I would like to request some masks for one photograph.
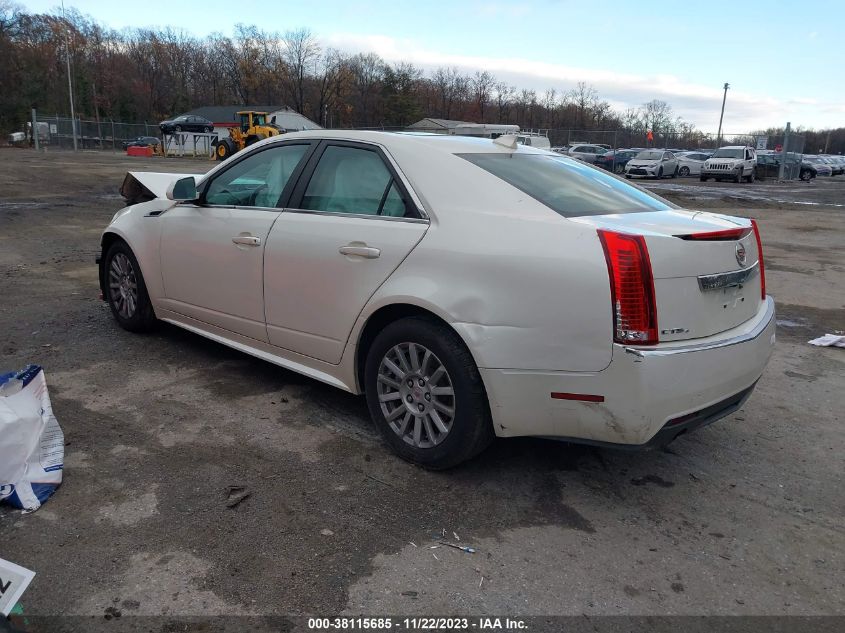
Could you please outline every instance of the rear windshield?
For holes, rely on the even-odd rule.
[[[542,154],[508,154],[466,153],[459,156],[519,189],[565,217],[572,217],[668,210],[676,207],[645,191],[630,185],[603,171],[566,157]]]

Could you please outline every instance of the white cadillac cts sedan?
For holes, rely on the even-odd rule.
[[[117,213],[102,236],[101,289],[121,327],[142,332],[161,319],[278,365],[366,397],[374,422],[399,456],[430,468],[448,468],[481,452],[494,436],[542,436],[616,447],[653,447],[735,411],[748,397],[768,361],[775,340],[774,303],[766,294],[760,236],[754,220],[684,210],[583,162],[522,145],[509,135],[495,140],[451,136],[322,130],[282,135],[251,146],[203,176],[129,173],[121,190],[132,204]]]

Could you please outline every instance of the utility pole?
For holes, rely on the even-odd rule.
[[[729,83],[725,82],[724,85],[724,91],[723,100],[720,117],[719,126],[717,136],[717,150],[721,142],[721,136],[723,119],[726,99],[727,91],[729,88]]]
[[[73,91],[71,73],[69,38],[68,32],[66,30],[66,61],[68,81],[69,91],[70,111],[71,115],[72,131],[73,143],[74,151],[77,151],[76,122],[74,110]],[[66,29],[68,26],[65,19],[64,2],[62,1],[62,18]]]
[[[788,149],[790,136],[791,126],[790,122],[787,121],[780,156],[780,161],[778,178],[779,182],[784,180],[785,163],[786,163]]]
[[[826,154],[828,153],[828,150],[831,133],[831,132],[830,128],[827,133],[823,153]]]
[[[40,151],[40,145],[39,132],[37,126],[37,119],[36,108],[31,108],[31,138],[33,141],[33,145],[36,152]]]

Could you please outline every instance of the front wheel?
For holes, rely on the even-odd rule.
[[[657,179],[662,179],[663,177],[663,170],[662,166],[661,166],[658,171],[657,175]]]
[[[215,159],[218,161],[224,161],[237,151],[234,142],[229,138],[224,138],[217,143],[215,150]]]
[[[106,298],[114,317],[120,326],[128,331],[137,332],[149,331],[157,322],[139,265],[132,251],[125,242],[118,240],[111,245],[106,253],[104,261],[104,275]]]
[[[741,167],[736,174],[734,179],[736,183],[741,183],[743,180],[743,170]]]
[[[490,419],[487,397],[477,368],[469,351],[456,333],[447,326],[423,317],[410,317],[391,323],[376,337],[367,354],[364,379],[367,402],[372,419],[391,448],[403,459],[430,469],[439,470],[452,467],[477,455],[492,441],[494,435]]]
[[[754,183],[756,179],[756,176],[754,171],[753,168],[750,174],[750,175],[746,177],[746,182],[749,183]]]

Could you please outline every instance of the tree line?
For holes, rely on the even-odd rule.
[[[32,106],[49,115],[69,113],[67,56],[68,52],[77,115],[127,122],[154,122],[201,106],[226,105],[284,104],[327,127],[403,127],[425,117],[514,124],[530,128],[622,131],[601,141],[621,144],[642,143],[648,130],[653,131],[655,144],[671,139],[670,145],[700,146],[705,143],[705,135],[676,115],[668,103],[656,99],[637,107],[618,112],[585,81],[567,90],[549,89],[541,93],[514,86],[483,70],[468,74],[453,67],[441,67],[428,74],[410,62],[389,63],[374,53],[349,53],[324,46],[313,32],[303,28],[280,32],[265,31],[253,25],[236,24],[231,37],[216,33],[201,38],[171,27],[112,30],[73,9],[62,15],[30,13],[9,0],[0,0],[0,121],[0,131],[20,130]],[[553,145],[569,141],[551,134]]]

